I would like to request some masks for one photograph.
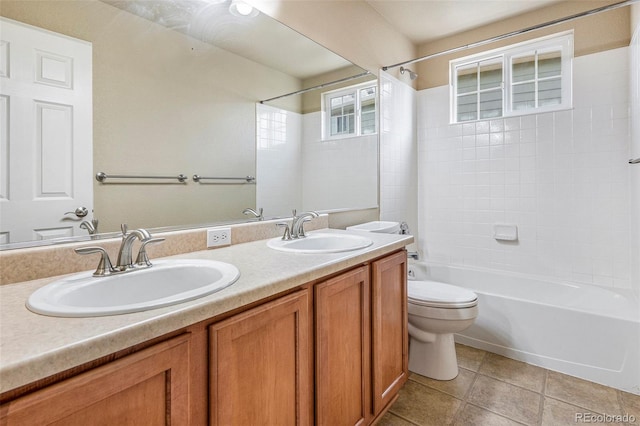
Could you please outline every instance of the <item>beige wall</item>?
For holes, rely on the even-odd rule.
[[[624,7],[615,10],[575,20],[473,49],[424,61],[414,65],[418,74],[418,90],[449,84],[449,61],[453,59],[551,34],[573,29],[575,34],[574,43],[575,57],[629,45],[630,37],[630,7]],[[619,2],[616,0],[607,1],[566,1],[509,19],[450,37],[418,46],[418,53],[420,57],[479,41],[571,15],[605,5]]]
[[[93,42],[94,100],[94,170],[114,174],[188,175],[221,176],[255,175],[255,102],[274,95],[299,90],[301,84],[299,80],[225,51],[182,35],[94,0],[64,1],[2,1],[0,15],[87,41]],[[242,209],[255,206],[255,185],[225,185],[197,184],[190,180],[188,184],[154,185],[98,184],[94,181],[95,216],[100,220],[100,232],[117,230],[122,221],[133,227],[152,227],[212,222],[237,218],[243,220]]]

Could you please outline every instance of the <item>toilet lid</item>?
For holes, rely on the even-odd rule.
[[[477,295],[472,291],[456,286],[439,282],[427,280],[422,280],[418,281],[408,281],[408,298],[414,303],[426,306],[443,307],[448,307],[452,308],[459,307],[467,307],[477,305]]]

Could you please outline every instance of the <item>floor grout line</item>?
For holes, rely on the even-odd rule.
[[[399,414],[395,413],[390,410],[389,409],[389,413],[396,417],[397,417],[415,426],[421,426],[421,425]]]
[[[474,374],[472,382],[467,390],[463,396],[461,405],[457,412],[454,414],[451,425],[455,423],[458,419],[463,411],[469,403],[468,398],[472,391],[477,381],[478,377],[478,372],[473,372]],[[480,365],[483,362],[481,361]]]
[[[470,405],[484,411],[486,411],[496,415],[500,417],[516,423],[519,424],[527,426],[527,424],[522,422],[523,421],[516,420],[505,415],[492,410],[493,409],[486,408],[471,402],[467,402],[466,405]]]
[[[546,400],[546,390],[548,374],[548,370],[544,368],[543,377],[543,381],[540,402],[539,406],[538,419],[538,425],[541,426],[543,421],[544,413],[544,408]]]
[[[518,384],[513,383],[503,379],[490,375],[483,373],[477,373],[478,375],[495,380],[508,385],[513,386],[526,391],[542,395],[544,394],[540,391],[536,391]]]

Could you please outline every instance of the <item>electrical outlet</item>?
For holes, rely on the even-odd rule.
[[[207,229],[207,247],[213,247],[226,246],[231,244],[231,228],[227,227],[222,228]]]

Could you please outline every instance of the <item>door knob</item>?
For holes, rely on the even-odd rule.
[[[83,218],[88,215],[88,209],[85,207],[78,207],[72,212],[66,212],[65,215],[68,214],[74,214],[79,218]]]

